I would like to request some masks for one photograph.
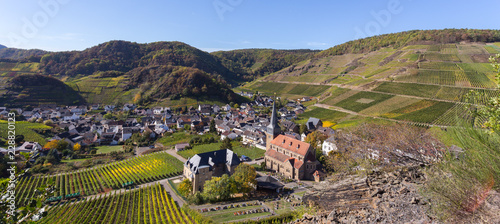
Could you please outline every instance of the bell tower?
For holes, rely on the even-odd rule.
[[[280,134],[281,130],[278,124],[277,123],[277,114],[275,106],[276,96],[273,102],[273,104],[272,113],[270,123],[267,127],[266,130],[266,150],[269,150],[270,148],[271,141],[275,138]]]

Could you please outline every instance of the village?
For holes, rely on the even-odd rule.
[[[139,155],[145,150],[155,150],[168,149],[169,153],[174,154],[193,148],[189,140],[165,147],[156,140],[180,132],[190,133],[192,137],[208,135],[214,129],[219,139],[214,141],[224,141],[238,142],[245,148],[237,154],[229,149],[225,149],[197,154],[186,159],[176,155],[184,164],[182,175],[171,180],[171,187],[177,191],[182,180],[189,180],[192,194],[203,191],[205,182],[214,177],[220,177],[225,174],[232,175],[239,163],[246,163],[258,169],[255,189],[260,189],[258,193],[254,192],[252,198],[255,208],[244,213],[236,211],[233,215],[240,218],[261,217],[254,213],[262,213],[263,217],[275,215],[280,208],[279,201],[288,205],[282,208],[289,212],[296,206],[302,206],[301,197],[314,181],[318,182],[324,179],[325,173],[320,162],[316,160],[316,147],[324,156],[336,149],[333,128],[323,127],[321,119],[309,118],[303,125],[294,122],[305,109],[301,102],[312,100],[304,98],[294,101],[286,101],[261,95],[252,98],[256,100],[240,105],[228,105],[221,106],[204,104],[195,106],[175,108],[165,107],[142,108],[134,104],[76,106],[58,107],[54,105],[45,105],[35,108],[0,108],[0,117],[14,111],[20,118],[33,123],[41,123],[57,128],[58,132],[47,138],[47,142],[56,141],[66,142],[67,148],[76,148],[88,149],[104,146],[120,146]],[[39,157],[48,156],[50,148],[36,142],[26,141],[15,150],[32,155],[29,160],[34,163]],[[314,147],[305,142],[308,134],[313,132],[320,132],[327,138]],[[215,209],[229,208],[233,204],[211,207],[201,205],[193,207],[202,213]],[[129,147],[133,135],[142,136],[147,135],[149,141]],[[180,194],[176,201],[181,205],[188,202],[187,195]],[[251,150],[262,151],[257,154],[264,156],[249,158],[246,150],[251,154]],[[240,95],[252,97],[252,93],[240,92]],[[62,158],[64,153],[60,150],[55,152]],[[95,154],[89,150],[81,150],[86,154]],[[277,200],[273,205],[262,202]],[[0,148],[0,152],[7,154],[6,148]]]

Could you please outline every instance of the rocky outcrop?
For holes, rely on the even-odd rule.
[[[407,223],[435,223],[437,221],[426,215],[428,201],[421,197],[417,191],[419,187],[425,180],[425,176],[422,172],[421,168],[417,166],[418,167],[402,168],[395,171],[386,173],[382,172],[375,172],[365,177],[351,177],[340,181],[332,182],[326,181],[320,184],[314,186],[310,193],[304,195],[303,200],[309,204],[316,204],[321,210],[325,211],[323,215],[315,216],[304,215],[304,218],[296,221],[293,223]]]

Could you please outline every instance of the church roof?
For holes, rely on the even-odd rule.
[[[271,141],[271,145],[275,145],[298,154],[303,156],[307,156],[306,155],[310,147],[310,144],[306,143],[290,137],[283,135],[278,135],[276,138]]]

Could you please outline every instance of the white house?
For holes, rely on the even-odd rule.
[[[63,119],[66,121],[71,120],[79,120],[80,116],[75,113],[74,112],[71,116],[65,115]]]
[[[153,109],[153,114],[158,115],[163,113],[164,109],[161,107],[156,107],[154,108]]]
[[[42,146],[37,142],[24,142],[23,145],[22,145],[16,149],[16,151],[25,152],[29,153],[34,151],[41,150],[42,148]]]
[[[106,105],[105,104],[104,109],[106,112],[113,111],[115,109],[115,105]]]
[[[335,142],[334,136],[331,136],[323,142],[322,147],[322,151],[324,155],[328,155],[331,151],[334,151],[338,150],[336,144],[336,140]]]

